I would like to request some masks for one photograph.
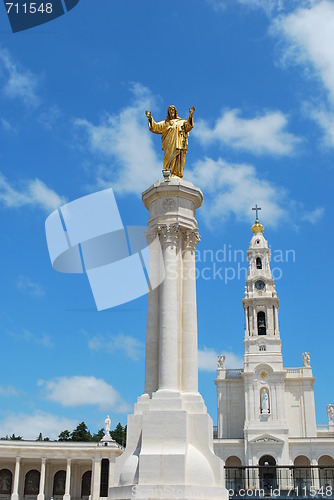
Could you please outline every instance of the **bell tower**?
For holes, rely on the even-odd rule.
[[[282,460],[288,459],[288,427],[286,415],[285,392],[284,387],[286,374],[283,367],[278,317],[279,301],[270,267],[270,251],[268,243],[263,234],[264,226],[259,222],[258,213],[260,209],[256,204],[255,209],[256,213],[256,219],[251,229],[253,234],[249,244],[248,255],[249,267],[243,302],[245,317],[244,387],[245,391],[245,423],[244,427],[245,441],[245,454],[249,465],[253,465],[253,458],[257,455],[256,450],[261,443],[272,442],[277,448],[277,455]]]

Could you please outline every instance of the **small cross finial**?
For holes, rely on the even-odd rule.
[[[258,204],[256,204],[254,208],[251,209],[256,211],[256,222],[258,222],[258,211],[262,209],[256,205]]]

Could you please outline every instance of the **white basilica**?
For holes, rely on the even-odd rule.
[[[316,425],[313,385],[314,380],[308,352],[303,354],[303,366],[299,368],[285,368],[283,364],[278,317],[279,302],[270,268],[270,251],[263,235],[264,228],[256,218],[248,251],[249,269],[243,302],[245,315],[244,368],[226,370],[224,356],[219,356],[216,383],[217,391],[218,422],[213,441],[213,449],[220,458],[229,495],[235,499],[262,496],[285,498],[334,498],[334,442],[333,405],[327,405],[328,425],[320,427]],[[110,487],[114,486],[114,469],[116,458],[122,455],[123,449],[111,440],[107,426],[106,435],[99,443],[14,441],[0,441],[0,500],[95,500],[108,497]]]
[[[329,425],[317,427],[315,415],[314,382],[309,353],[302,353],[303,366],[299,368],[285,368],[283,364],[278,316],[279,302],[270,268],[270,250],[263,234],[264,228],[257,218],[252,228],[253,236],[250,242],[248,253],[249,268],[243,303],[245,317],[244,366],[239,369],[225,369],[225,358],[219,355],[216,383],[217,389],[217,426],[214,444],[215,453],[225,462],[226,487],[236,493],[241,488],[252,490],[262,488],[267,492],[274,488],[298,496],[315,496],[324,492],[324,497],[333,496],[334,460],[333,404],[328,404],[327,409]]]

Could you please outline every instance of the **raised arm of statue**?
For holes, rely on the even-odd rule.
[[[150,131],[157,134],[161,134],[164,132],[165,126],[165,121],[157,122],[156,123],[152,116],[150,111],[146,110],[146,112],[145,112],[148,119],[148,123]]]
[[[189,107],[189,114],[188,119],[184,121],[183,127],[186,133],[189,133],[192,129],[194,126],[194,120],[193,116],[195,109],[195,108],[193,105],[190,109]]]

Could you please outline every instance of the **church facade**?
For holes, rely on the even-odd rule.
[[[225,369],[225,358],[219,355],[217,375],[215,382],[217,389],[217,426],[214,444],[215,452],[225,463],[226,485],[232,495],[248,490],[250,497],[256,491],[261,490],[268,494],[276,489],[277,494],[282,495],[333,497],[334,479],[334,443],[333,404],[327,406],[329,425],[317,427],[315,414],[314,381],[309,352],[302,353],[303,366],[296,368],[286,368],[283,364],[279,326],[279,301],[270,267],[270,250],[263,234],[263,227],[257,219],[252,228],[253,236],[250,242],[248,253],[249,268],[243,303],[245,317],[244,366],[239,369]]]

